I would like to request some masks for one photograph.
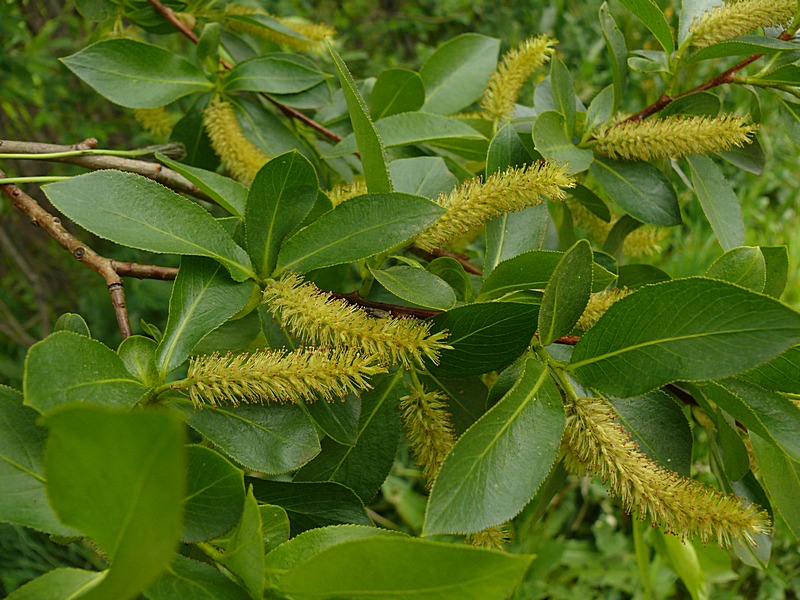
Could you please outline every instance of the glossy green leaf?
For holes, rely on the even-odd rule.
[[[262,92],[272,94],[292,94],[306,90],[326,80],[327,75],[302,63],[287,59],[281,55],[262,55],[236,64],[224,79],[224,87],[227,92],[239,91]]]
[[[448,169],[446,163],[441,157],[425,156],[415,157],[395,160],[389,164],[389,170],[394,187],[397,192],[403,192],[432,199],[436,199],[440,193],[452,190],[457,184],[457,179]]]
[[[383,252],[409,240],[432,224],[445,210],[427,198],[400,193],[362,195],[341,204],[284,241],[279,254],[277,268],[274,275],[287,271],[302,273],[319,268],[355,261]]]
[[[741,207],[738,199],[730,184],[716,165],[707,157],[700,155],[692,155],[687,158],[691,169],[693,186],[704,212],[716,235],[723,249],[727,251],[744,244],[744,225]]]
[[[202,434],[236,462],[251,470],[267,474],[280,474],[299,468],[320,451],[319,440],[310,418],[298,407],[291,404],[263,406],[255,405],[242,405],[238,407],[205,407],[201,410],[195,410],[187,404],[182,406],[191,427]]]
[[[370,97],[370,110],[372,117],[376,121],[385,117],[405,112],[411,112],[419,110],[425,102],[425,86],[419,74],[414,71],[394,68],[382,71],[375,82]]]
[[[587,240],[580,240],[560,258],[544,291],[538,317],[538,329],[540,342],[546,347],[560,337],[569,333],[580,318],[587,306],[591,292],[593,256],[591,246]]]
[[[440,45],[421,67],[420,72],[426,91],[426,101],[423,108],[426,113],[453,114],[465,108],[480,98],[490,75],[497,67],[500,40],[476,34],[468,33],[456,37]]]
[[[64,313],[58,317],[54,325],[53,330],[54,333],[60,331],[68,331],[88,337],[91,337],[90,329],[83,317],[75,313]]]
[[[157,344],[152,338],[137,335],[126,338],[122,341],[117,351],[119,357],[130,374],[147,387],[156,387],[163,381],[158,372],[155,359]]]
[[[616,221],[607,235],[602,247],[602,251],[621,260],[623,256],[624,243],[627,236],[637,229],[644,225],[643,223],[629,215],[624,215]]]
[[[596,156],[590,167],[590,172],[612,200],[630,214],[645,223],[666,227],[681,224],[681,219],[678,201],[674,188],[664,174],[651,164],[643,162],[628,162],[614,161]]]
[[[188,457],[187,486],[184,507],[184,525],[182,539],[183,543],[194,543],[208,540],[221,536],[231,530],[241,518],[245,495],[242,471],[212,449],[196,445],[191,445],[187,447]]]
[[[690,425],[679,404],[668,395],[660,390],[655,390],[638,397],[622,399],[618,398],[608,398],[624,426],[629,432],[641,451],[649,458],[684,477],[690,477],[691,472],[693,436]]]
[[[531,356],[525,362],[523,374],[512,389],[468,430],[460,438],[443,463],[432,488],[425,519],[424,535],[477,532],[512,519],[527,504],[549,472],[557,457],[565,421],[564,410],[560,394],[543,363]]]
[[[439,257],[430,262],[425,270],[446,281],[456,292],[459,298],[466,303],[470,302],[472,298],[472,283],[462,264],[450,257]]]
[[[450,419],[457,437],[462,434],[490,408],[486,384],[482,380],[480,376],[475,376],[463,378],[449,378],[437,377],[428,373],[421,379],[426,386],[441,390],[446,396],[447,409],[450,414]]]
[[[610,63],[613,85],[613,101],[612,114],[619,109],[625,89],[628,69],[627,62],[627,47],[625,37],[619,29],[605,0],[599,10],[599,21],[604,40],[610,56]]]
[[[247,483],[253,485],[253,491],[259,502],[280,506],[288,513],[291,523],[291,535],[294,536],[306,530],[331,525],[350,523],[360,525],[373,525],[362,502],[354,492],[345,486],[334,482],[296,482],[272,481],[248,478]]]
[[[782,246],[761,246],[760,249],[765,261],[766,270],[765,277],[764,293],[776,298],[780,298],[784,291],[788,282],[789,264],[788,247],[784,245]]]
[[[181,142],[184,146],[186,154],[182,160],[186,164],[209,171],[214,171],[220,165],[220,160],[213,150],[210,140],[203,126],[203,112],[211,98],[211,94],[201,94],[174,126],[170,135],[170,141]],[[246,196],[242,193],[242,199]]]
[[[484,301],[499,298],[505,295],[518,290],[544,290],[564,253],[544,250],[536,250],[527,252],[498,264],[492,274],[484,281],[478,301]],[[603,290],[615,280],[615,275],[595,263],[592,267],[592,292],[597,292]]]
[[[133,598],[166,570],[180,540],[182,525],[182,502],[184,497],[186,460],[184,450],[184,427],[175,416],[164,412],[120,413],[89,406],[69,406],[49,414],[44,421],[50,432],[45,453],[45,472],[48,482],[48,496],[57,514],[63,522],[80,530],[96,542],[110,558],[112,565],[104,579],[82,599]]]
[[[13,591],[7,596],[7,600],[70,600],[77,597],[76,594],[81,594],[89,590],[103,579],[105,573],[94,571],[89,571],[73,568],[56,568],[30,581]]]
[[[719,410],[708,410],[704,408],[708,415],[712,417],[716,431],[710,431],[711,452],[719,455],[718,459],[729,481],[739,481],[747,475],[750,470],[750,462],[748,450],[738,432],[733,418]],[[719,447],[714,449],[714,443]]]
[[[800,494],[800,467],[796,461],[792,461],[784,454],[762,439],[757,435],[750,435],[751,442],[765,486],[772,500],[774,508],[779,512],[795,537],[800,537],[800,503],[796,502]]]
[[[247,196],[247,188],[239,182],[211,171],[178,162],[158,152],[155,157],[165,165],[179,173],[196,186],[217,204],[235,216],[244,217],[245,203]]]
[[[358,424],[361,412],[361,397],[349,393],[342,401],[334,402],[313,402],[302,405],[304,409],[313,420],[316,425],[329,437],[338,443],[347,446],[355,446],[358,430]]]
[[[484,277],[489,276],[498,264],[530,251],[539,250],[543,247],[547,230],[550,220],[546,204],[540,204],[517,212],[505,213],[486,223],[486,256],[484,260]]]
[[[198,68],[179,56],[159,47],[126,38],[117,38],[97,42],[68,57],[61,59],[68,68],[103,96],[115,103],[130,108],[157,108],[194,92],[210,90],[212,85]]]
[[[657,283],[671,279],[667,273],[660,269],[651,265],[645,264],[632,264],[628,265],[621,265],[618,269],[618,279],[616,283],[616,287],[627,287],[631,290],[648,284]]]
[[[46,483],[43,472],[43,460],[47,431],[35,423],[40,414],[30,408],[23,406],[23,394],[0,384],[0,478],[3,482],[0,492],[0,522],[11,523],[62,536],[77,535],[76,531],[60,523],[49,504],[46,494]]]
[[[384,146],[370,118],[364,101],[346,65],[336,51],[331,46],[330,51],[333,58],[348,108],[356,142],[361,157],[365,179],[370,193],[376,194],[393,192],[392,184],[387,167]]]
[[[658,6],[653,0],[620,0],[620,2],[634,14],[650,30],[667,53],[672,53],[675,49],[672,32],[664,14]]]
[[[551,62],[550,75],[551,91],[556,111],[562,115],[564,119],[564,124],[563,129],[568,140],[575,131],[576,115],[576,96],[574,88],[574,84],[570,72],[560,59],[554,56]]]
[[[766,263],[760,248],[751,246],[741,246],[728,251],[714,261],[706,271],[705,276],[711,278],[730,282],[755,292],[763,292],[766,279]]]
[[[252,600],[250,596],[245,589],[238,585],[218,569],[208,564],[187,558],[176,554],[166,572],[148,588],[144,592],[144,596],[149,600],[222,600]]]
[[[120,408],[132,408],[148,389],[130,374],[117,354],[100,342],[71,332],[63,331],[51,335],[30,347],[26,358],[24,380],[25,404],[44,414],[64,404],[75,402],[81,402]]]
[[[183,257],[178,275],[174,282],[170,299],[169,315],[165,331],[156,351],[156,363],[162,378],[186,360],[198,342],[245,306],[257,284],[251,281],[239,283],[233,281],[225,270],[216,262],[200,257]]]
[[[453,349],[441,351],[439,365],[429,365],[429,370],[437,375],[450,377],[474,375],[500,369],[506,366],[522,354],[528,346],[535,330],[537,307],[527,304],[507,302],[486,302],[456,308],[432,318],[432,331],[446,330],[450,333],[447,342]]]
[[[779,356],[753,370],[741,375],[742,378],[752,382],[766,389],[787,393],[800,394],[800,346],[795,346]]]
[[[248,251],[258,274],[266,277],[274,270],[281,244],[286,236],[300,224],[311,210],[316,201],[318,193],[318,184],[316,172],[310,162],[296,150],[271,159],[261,168],[253,181],[248,195],[245,214],[245,226]]]
[[[740,148],[734,147],[727,151],[722,151],[718,153],[720,157],[739,168],[751,173],[758,175],[762,174],[766,165],[766,155],[758,139],[759,138],[752,138],[750,143]]]
[[[717,379],[745,371],[773,358],[800,340],[800,314],[773,299],[724,282],[699,278],[679,279],[644,287],[614,304],[580,340],[573,352],[570,367],[585,385],[616,396],[627,397],[643,393],[672,381]]]
[[[585,133],[584,137],[587,137],[596,128],[610,119],[613,113],[613,102],[614,90],[613,85],[609,85],[599,92],[591,102],[588,108],[584,125]]]
[[[354,491],[365,503],[372,499],[389,473],[395,458],[401,430],[398,407],[401,397],[407,393],[403,381],[403,370],[398,370],[393,373],[373,379],[373,389],[361,395],[361,411],[355,444],[351,446],[341,445],[329,438],[323,440],[321,453],[297,473],[294,481],[334,481],[345,485]]]
[[[568,190],[569,195],[576,199],[581,205],[589,210],[593,214],[607,223],[610,222],[611,217],[609,208],[602,199],[590,189],[578,183],[574,188]]]
[[[42,187],[49,199],[66,216],[94,234],[122,245],[158,253],[205,256],[213,258],[225,266],[235,280],[241,281],[253,275],[249,259],[243,249],[239,247],[212,216],[199,206],[156,182],[136,174],[110,170],[89,173]]]
[[[778,39],[755,35],[748,35],[710,45],[699,50],[690,57],[690,62],[695,62],[703,60],[733,56],[760,54],[769,55],[784,51],[797,49],[796,44]]]
[[[240,318],[236,315],[216,329],[207,334],[192,350],[193,355],[234,352],[240,352],[244,349],[256,349],[260,344],[258,338],[261,334],[259,318],[254,306],[245,316]],[[259,302],[261,295],[259,287],[254,285],[255,303]],[[240,312],[247,311],[250,306],[249,301]]]
[[[244,498],[244,508],[237,526],[229,535],[222,539],[215,540],[214,545],[223,551],[216,558],[221,563],[242,581],[253,599],[259,599],[263,597],[265,578],[265,571],[264,562],[265,552],[261,513],[258,503],[250,489]]]
[[[240,125],[245,136],[268,156],[276,156],[295,149],[303,151],[305,145],[298,136],[279,118],[268,110],[263,104],[243,96],[236,96],[231,102],[235,110],[237,121]]]
[[[393,266],[382,270],[374,269],[370,270],[377,281],[386,288],[389,292],[413,305],[436,310],[448,310],[454,307],[456,303],[456,295],[452,288],[443,280],[437,276],[423,269],[404,266]]]
[[[255,13],[242,15],[229,13],[224,15],[226,20],[239,21],[259,28],[263,28],[275,33],[300,41],[310,41],[307,37],[266,13]]]
[[[564,131],[565,127],[565,118],[556,111],[545,111],[538,115],[533,127],[533,137],[536,150],[549,160],[558,163],[568,163],[570,173],[579,173],[588,169],[594,160],[594,156],[591,150],[577,148]]]
[[[664,116],[683,115],[706,115],[717,116],[721,108],[721,101],[718,95],[708,92],[696,92],[676,99],[665,107],[661,114]]]
[[[218,71],[220,58],[219,52],[220,38],[222,31],[221,23],[211,22],[204,25],[196,47],[196,52],[197,62],[203,69],[206,73],[215,73]]]
[[[269,552],[289,540],[290,534],[290,525],[288,516],[286,512],[283,508],[277,506],[264,504],[258,506],[262,524],[262,539],[265,552]]]

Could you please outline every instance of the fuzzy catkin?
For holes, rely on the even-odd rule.
[[[311,54],[318,54],[326,50],[325,41],[333,38],[336,33],[336,29],[324,23],[310,23],[297,19],[287,19],[274,16],[254,8],[241,6],[229,5],[226,9],[225,16],[251,16],[256,18],[262,16],[278,22],[300,35],[295,36],[288,33],[281,33],[270,27],[265,27],[234,18],[228,18],[225,26],[234,31],[244,32],[259,37],[271,40],[286,47]]]
[[[797,0],[740,0],[727,2],[706,12],[699,18],[695,18],[690,28],[693,45],[703,47],[744,35],[758,28],[765,27],[786,25],[791,21],[797,9]]]
[[[439,392],[428,392],[415,388],[409,395],[402,398],[400,405],[404,425],[412,454],[421,471],[422,478],[428,488],[431,486],[446,456],[455,444],[456,439],[444,395]]]
[[[262,166],[268,161],[269,157],[253,144],[244,134],[238,122],[233,106],[228,102],[215,98],[209,104],[204,112],[203,122],[214,150],[228,171],[236,178],[246,183],[251,182]]]

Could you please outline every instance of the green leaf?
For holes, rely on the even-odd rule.
[[[707,586],[706,576],[700,564],[696,550],[689,540],[684,540],[676,536],[663,533],[659,528],[654,533],[655,546],[658,552],[666,561],[680,578],[694,600],[706,600],[707,596],[706,592]]]
[[[441,351],[439,365],[429,365],[429,370],[436,375],[450,377],[474,375],[500,369],[508,365],[521,355],[528,346],[535,330],[537,307],[526,304],[507,302],[486,302],[456,308],[432,318],[432,331],[446,330],[450,333],[447,342],[453,349]]]
[[[202,67],[205,72],[214,74],[218,71],[220,58],[219,52],[220,38],[222,31],[221,23],[211,22],[205,25],[197,43],[196,49],[197,63]]]
[[[425,156],[415,157],[395,160],[389,164],[389,170],[394,187],[397,192],[403,192],[436,200],[440,193],[451,191],[458,183],[456,177],[448,170],[445,162],[441,157]]]
[[[362,195],[339,205],[284,241],[279,254],[277,268],[273,275],[277,275],[286,271],[301,273],[320,268],[359,260],[388,250],[409,240],[432,224],[445,210],[427,198],[401,193]]]
[[[129,39],[117,38],[95,43],[70,56],[60,59],[68,68],[103,96],[115,103],[130,108],[155,108],[163,106],[194,92],[210,90],[213,86],[198,68],[181,57],[159,47]]]
[[[585,385],[613,395],[628,397],[643,393],[675,380],[702,380],[723,378],[748,370],[775,357],[800,340],[800,314],[773,299],[724,282],[699,278],[673,280],[641,288],[613,305],[581,339],[574,350],[569,367]]]
[[[210,440],[222,451],[247,469],[267,474],[279,474],[295,470],[310,460],[320,451],[319,440],[310,418],[297,406],[289,404],[264,406],[244,405],[235,408],[206,406],[201,410],[194,410],[187,402],[180,407],[188,418],[189,425]]]
[[[562,256],[549,281],[543,295],[538,317],[539,340],[545,347],[560,337],[569,333],[580,318],[588,304],[592,285],[592,250],[588,240],[580,240]]]
[[[569,163],[569,173],[579,173],[588,169],[594,160],[594,155],[592,151],[587,149],[580,149],[575,146],[565,132],[565,118],[556,111],[543,111],[537,118],[533,127],[533,137],[536,150],[549,160],[558,163]]]
[[[749,372],[745,373],[741,377],[766,389],[780,392],[800,394],[800,346],[795,346],[779,356]]]
[[[744,224],[741,208],[737,197],[730,184],[716,165],[707,157],[700,155],[687,156],[691,171],[693,186],[705,214],[723,249],[727,251],[744,244]]]
[[[148,389],[132,377],[117,354],[98,341],[71,332],[63,331],[51,335],[30,347],[26,358],[24,380],[25,404],[44,414],[61,405],[73,402],[81,402],[112,407],[132,408]]]
[[[479,376],[449,379],[426,374],[422,379],[427,386],[437,388],[444,392],[447,397],[445,400],[448,406],[448,410],[453,427],[457,437],[462,434],[487,411],[490,406],[487,387]]]
[[[251,281],[239,283],[233,281],[225,270],[216,262],[200,257],[182,257],[181,267],[173,285],[167,325],[156,352],[156,363],[162,378],[186,360],[198,342],[245,306],[257,285]]]
[[[32,409],[24,406],[22,394],[10,388],[0,385],[0,478],[3,482],[0,492],[0,522],[11,523],[62,536],[76,536],[76,531],[65,526],[57,519],[47,499],[42,465],[47,431],[35,424],[39,414]]]
[[[788,526],[795,538],[800,537],[800,503],[796,502],[800,494],[800,468],[797,462],[790,460],[786,455],[779,451],[756,435],[751,435],[750,437],[753,448],[765,486],[772,500],[774,508],[779,512]]]
[[[454,289],[464,302],[470,302],[472,297],[472,284],[469,276],[464,269],[463,265],[451,257],[439,257],[429,263],[426,270],[444,280]]]
[[[612,85],[606,87],[597,94],[591,102],[588,108],[584,128],[585,132],[584,137],[588,137],[595,128],[609,120],[613,113],[613,103],[614,89]]]
[[[196,445],[187,446],[188,456],[187,487],[184,505],[184,524],[182,538],[183,543],[194,543],[208,540],[221,536],[231,530],[238,522],[242,514],[245,495],[242,471],[216,452],[208,448]]]
[[[751,246],[743,246],[729,250],[715,260],[706,271],[705,276],[711,278],[730,282],[755,292],[763,292],[766,279],[766,263],[760,248]]]
[[[642,21],[642,22],[653,34],[666,52],[670,55],[675,49],[674,42],[671,30],[663,13],[653,0],[620,0],[620,2]]]
[[[290,524],[288,516],[286,512],[283,508],[272,505],[259,505],[259,512],[261,517],[262,527],[262,535],[264,551],[269,552],[289,540],[290,532]]]
[[[800,133],[800,103],[790,102],[779,96],[773,96],[779,101],[779,112],[788,136],[796,146],[800,147],[799,135]]]
[[[710,59],[732,56],[759,54],[770,55],[784,51],[797,49],[796,44],[778,39],[755,35],[749,35],[717,43],[700,49],[690,57],[689,62],[695,62]]]
[[[647,457],[684,477],[690,477],[691,472],[693,439],[691,427],[679,404],[663,391],[655,390],[641,396],[626,399],[614,398],[608,399],[619,416],[620,420],[640,449]]]
[[[287,235],[302,223],[316,202],[318,191],[318,180],[314,168],[308,160],[297,151],[292,151],[272,159],[261,168],[254,179],[248,194],[245,215],[245,226],[248,251],[258,274],[267,277],[274,269],[282,242]]]
[[[183,144],[186,152],[184,159],[185,163],[203,169],[212,171],[219,167],[220,160],[213,150],[210,140],[203,126],[203,112],[210,100],[212,94],[202,94],[184,114],[182,118],[175,124],[170,135],[170,141],[175,141]],[[242,200],[246,195],[246,191],[242,196]]]
[[[576,186],[568,190],[569,195],[576,199],[580,204],[606,223],[610,222],[611,216],[609,208],[601,198],[590,189],[580,184],[576,184]]]
[[[63,181],[47,185],[42,188],[56,208],[88,231],[122,245],[158,253],[205,256],[213,258],[225,266],[237,282],[253,276],[249,258],[209,213],[197,205],[156,182],[136,174],[110,170],[104,170],[85,174]]]
[[[564,253],[545,250],[533,250],[499,263],[490,276],[485,279],[478,301],[484,301],[499,298],[517,290],[544,290]],[[592,292],[597,292],[603,290],[615,280],[616,276],[599,265],[594,263],[592,267]]]
[[[234,352],[241,352],[245,350],[254,350],[262,344],[257,340],[261,333],[260,322],[256,309],[260,304],[261,292],[257,285],[253,289],[254,294],[245,306],[239,313],[205,336],[192,350],[193,355]],[[248,311],[244,317],[236,318],[244,311]],[[255,305],[250,304],[255,301]]]
[[[706,115],[717,116],[721,108],[721,100],[717,95],[710,92],[695,92],[678,98],[666,106],[662,112],[663,116],[686,115]]]
[[[509,597],[524,576],[533,558],[529,555],[518,555],[481,550],[460,545],[433,542],[396,536],[381,536],[345,542],[322,551],[281,577],[278,588],[296,600],[310,600],[316,598],[357,598],[367,600],[381,600],[391,597],[426,600],[501,600]],[[366,564],[372,565],[368,570],[361,567]]]
[[[288,59],[280,55],[263,55],[238,63],[225,77],[223,84],[226,92],[240,91],[261,92],[272,94],[291,94],[304,91],[326,80],[329,76],[305,64]]]
[[[358,425],[361,412],[361,397],[349,393],[341,402],[311,402],[302,406],[319,428],[329,437],[338,443],[347,446],[355,445],[358,432]]]
[[[251,596],[243,589],[217,568],[205,563],[195,561],[180,555],[175,555],[167,571],[143,593],[148,600],[217,600],[221,599],[230,600],[251,600]]]
[[[362,407],[355,444],[351,446],[340,445],[329,438],[322,441],[322,452],[313,460],[302,468],[295,477],[295,481],[334,481],[350,487],[365,503],[372,499],[389,473],[395,458],[401,430],[398,407],[401,397],[406,393],[401,369],[394,373],[373,379],[373,389],[361,395]]]
[[[425,86],[419,74],[411,70],[394,68],[382,71],[375,82],[370,97],[370,110],[372,117],[376,121],[395,114],[417,111],[421,108],[425,101]]]
[[[393,192],[392,184],[387,167],[384,146],[369,116],[366,106],[346,65],[337,52],[331,46],[329,49],[334,61],[348,108],[355,138],[361,157],[365,179],[369,192],[376,194]]]
[[[602,247],[602,251],[621,260],[623,252],[625,238],[644,224],[642,222],[628,215],[624,215],[616,221],[605,239]]]
[[[310,41],[307,37],[283,23],[279,20],[264,13],[258,13],[242,15],[232,14],[224,14],[225,20],[239,21],[257,27],[269,30],[270,31],[300,41]]]
[[[599,10],[599,19],[603,37],[610,55],[610,61],[613,85],[613,99],[612,114],[616,112],[619,108],[625,91],[628,68],[627,63],[627,49],[625,37],[619,29],[610,11],[608,4],[604,1]]]
[[[766,163],[766,155],[757,137],[752,139],[750,143],[740,148],[735,146],[729,150],[717,152],[719,156],[731,164],[743,170],[760,176],[764,171]]]
[[[72,313],[64,313],[58,317],[54,325],[53,332],[68,331],[88,337],[92,337],[87,323],[80,314]]]
[[[394,266],[383,270],[375,269],[369,269],[378,282],[391,293],[413,305],[436,310],[448,310],[454,307],[456,303],[455,291],[442,279],[424,269],[405,266]]]
[[[264,594],[265,572],[264,559],[265,553],[261,514],[260,508],[250,488],[244,500],[244,510],[236,528],[224,539],[214,541],[214,545],[221,549],[222,553],[217,556],[217,560],[228,569],[242,581],[254,599],[262,599]]]
[[[490,75],[497,67],[500,39],[469,33],[456,37],[440,45],[426,61],[420,70],[420,74],[425,85],[426,95],[425,112],[441,114],[453,114],[465,108],[480,98]]]
[[[56,568],[30,581],[12,592],[7,596],[7,600],[72,600],[93,587],[105,576],[102,572],[84,570],[73,568]]]
[[[352,490],[336,482],[292,482],[272,481],[248,478],[247,483],[252,484],[254,493],[259,502],[278,505],[288,512],[291,522],[291,533],[292,537],[306,530],[331,525],[349,523],[368,526],[372,524],[362,502]]]
[[[269,111],[263,104],[243,96],[236,96],[232,101],[236,114],[238,123],[242,128],[243,134],[268,156],[276,156],[297,148],[301,153],[306,146],[295,133],[280,119]]]
[[[48,495],[55,510],[63,522],[80,530],[94,540],[110,558],[112,565],[102,582],[81,598],[93,599],[131,599],[148,586],[167,568],[180,540],[186,464],[183,426],[173,414],[148,412],[120,413],[89,406],[69,406],[49,414],[44,421],[50,432],[45,454],[45,473],[48,480]]]
[[[576,116],[576,96],[574,88],[574,84],[570,72],[560,59],[554,57],[551,61],[550,77],[551,91],[556,111],[561,114],[564,119],[563,130],[567,139],[571,138],[575,130]]]
[[[789,261],[788,248],[785,244],[781,246],[761,246],[760,249],[765,261],[766,271],[765,278],[764,293],[775,298],[780,298],[786,287],[788,280]]]
[[[178,162],[160,153],[156,153],[155,157],[162,163],[179,173],[196,186],[217,204],[234,216],[244,217],[245,203],[247,196],[247,188],[239,182],[211,171]]]
[[[590,167],[590,173],[608,194],[609,198],[643,223],[666,227],[681,224],[680,209],[675,191],[670,182],[662,172],[649,163],[613,161],[596,156]]]
[[[129,373],[147,387],[156,387],[164,381],[159,375],[155,360],[155,356],[157,345],[153,339],[135,334],[123,340],[118,348],[117,353]]]
[[[671,278],[667,273],[660,269],[646,264],[632,264],[628,265],[621,265],[618,269],[618,279],[616,283],[616,287],[626,287],[633,289],[646,285],[670,280]]]
[[[490,410],[462,435],[443,463],[432,489],[427,509],[423,535],[478,532],[511,519],[527,504],[549,472],[557,457],[565,421],[564,410],[560,395],[545,366],[531,355],[525,362],[523,374],[512,389]]]
[[[543,203],[517,212],[505,213],[486,223],[486,256],[484,262],[484,277],[491,275],[494,268],[503,262],[531,251],[539,250],[543,247],[550,219],[548,214],[547,205]]]

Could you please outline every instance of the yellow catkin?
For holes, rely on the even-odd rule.
[[[172,130],[176,122],[173,116],[163,107],[159,108],[141,109],[134,109],[134,119],[149,133],[157,137],[166,137]]]
[[[612,494],[619,497],[626,511],[650,518],[653,525],[661,524],[670,532],[685,538],[697,536],[704,543],[714,538],[721,547],[729,546],[732,538],[752,543],[755,535],[768,532],[770,528],[769,516],[755,505],[746,503],[736,496],[723,494],[694,480],[683,478],[646,457],[617,419],[616,414],[607,401],[597,398],[580,398],[566,405],[564,464],[572,473],[581,474],[588,472],[597,476],[607,483]]]
[[[692,36],[692,42],[695,46],[702,47],[734,38],[748,33],[758,28],[764,27],[785,25],[791,22],[797,8],[797,0],[740,0],[727,2],[708,11],[701,17],[694,20],[690,28]]]
[[[517,47],[505,54],[497,69],[491,74],[480,103],[485,116],[491,119],[500,120],[509,116],[512,112],[521,90],[526,80],[537,70],[546,63],[554,52],[553,46],[558,42],[546,36],[542,35],[525,40]]]
[[[594,149],[598,153],[613,159],[636,161],[648,161],[666,157],[676,158],[691,154],[701,154],[729,150],[733,147],[741,147],[751,142],[751,137],[758,129],[757,125],[748,123],[746,119],[734,114],[727,114],[719,117],[697,116],[691,117],[677,116],[653,120],[624,122],[607,126],[596,131]]]
[[[204,111],[203,123],[211,141],[212,146],[227,170],[236,178],[246,183],[251,182],[262,166],[268,161],[268,157],[245,136],[238,122],[234,109],[230,103],[214,98]]]
[[[367,193],[368,192],[365,180],[360,179],[349,183],[344,183],[338,184],[326,192],[334,207],[350,199]]]
[[[280,18],[250,7],[229,5],[226,9],[226,15],[256,16],[260,15],[274,20],[294,31],[303,37],[296,37],[278,32],[273,29],[234,19],[226,19],[226,25],[230,30],[243,32],[273,41],[281,45],[295,50],[312,54],[318,54],[326,51],[326,41],[330,40],[337,34],[334,27],[321,23],[311,23],[295,18]]]
[[[668,229],[645,225],[636,229],[627,235],[623,243],[623,255],[632,258],[640,258],[644,256],[649,256],[660,253],[662,249],[661,244],[668,234]],[[585,230],[590,238],[594,241],[601,244],[606,238],[619,217],[613,216],[610,222],[606,222],[599,218],[577,201],[569,201],[569,207],[574,219],[574,224]]]
[[[433,250],[449,240],[465,233],[504,212],[520,210],[541,203],[543,196],[552,200],[562,200],[565,196],[564,188],[574,187],[574,180],[562,166],[540,161],[532,166],[519,168],[515,167],[491,175],[482,183],[477,179],[468,180],[451,192],[441,194],[436,201],[447,210],[434,224],[415,238],[416,245],[425,250]]]
[[[268,282],[264,294],[264,299],[270,310],[291,333],[307,342],[321,345],[342,346],[357,349],[365,355],[375,357],[383,363],[405,365],[422,364],[424,357],[437,364],[440,351],[450,347],[445,344],[447,333],[443,331],[430,334],[430,323],[408,318],[374,318],[345,301],[331,298],[314,285],[295,275],[289,275],[281,279]]]
[[[507,524],[494,526],[482,531],[466,535],[466,542],[477,547],[493,548],[499,550],[503,550],[505,544],[507,544],[513,536],[513,533],[508,529]]]
[[[400,407],[412,454],[417,464],[421,469],[421,475],[427,487],[430,488],[446,456],[455,444],[456,438],[447,408],[446,398],[441,392],[428,392],[414,388],[410,394],[401,399]]]
[[[591,328],[612,305],[630,293],[627,288],[614,288],[591,294],[590,299],[585,310],[576,325],[576,328],[585,331]]]
[[[375,357],[365,356],[351,349],[302,348],[291,352],[264,350],[250,354],[215,354],[196,357],[191,360],[185,385],[180,387],[189,391],[190,398],[197,408],[206,405],[216,406],[225,404],[237,406],[241,403],[249,403],[313,401],[317,399],[331,400],[349,393],[358,393],[371,387],[367,377],[387,371]]]

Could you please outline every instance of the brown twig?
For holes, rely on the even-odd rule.
[[[56,241],[73,255],[76,259],[85,264],[100,275],[106,282],[123,340],[132,334],[130,323],[125,301],[123,283],[119,275],[112,266],[112,261],[99,255],[86,245],[76,238],[61,225],[60,219],[52,215],[44,209],[31,197],[14,184],[0,185],[0,191],[10,198],[14,205],[29,217],[34,225],[42,228]],[[5,178],[5,174],[0,170],[0,177]]]
[[[437,248],[430,252],[415,246],[411,246],[408,251],[428,261],[432,261],[436,258],[443,257],[448,257],[453,259],[460,263],[466,272],[481,276],[484,274],[481,269],[469,262],[468,258],[466,256],[459,254],[450,252],[440,248]]]
[[[123,277],[131,277],[141,279],[174,280],[178,273],[178,268],[160,266],[156,265],[142,264],[130,262],[123,262],[111,260],[111,265],[117,274]]]
[[[176,17],[172,9],[166,6],[157,0],[150,0],[150,4],[169,22],[186,37],[196,44],[198,43],[199,39],[192,29],[187,26]]]

